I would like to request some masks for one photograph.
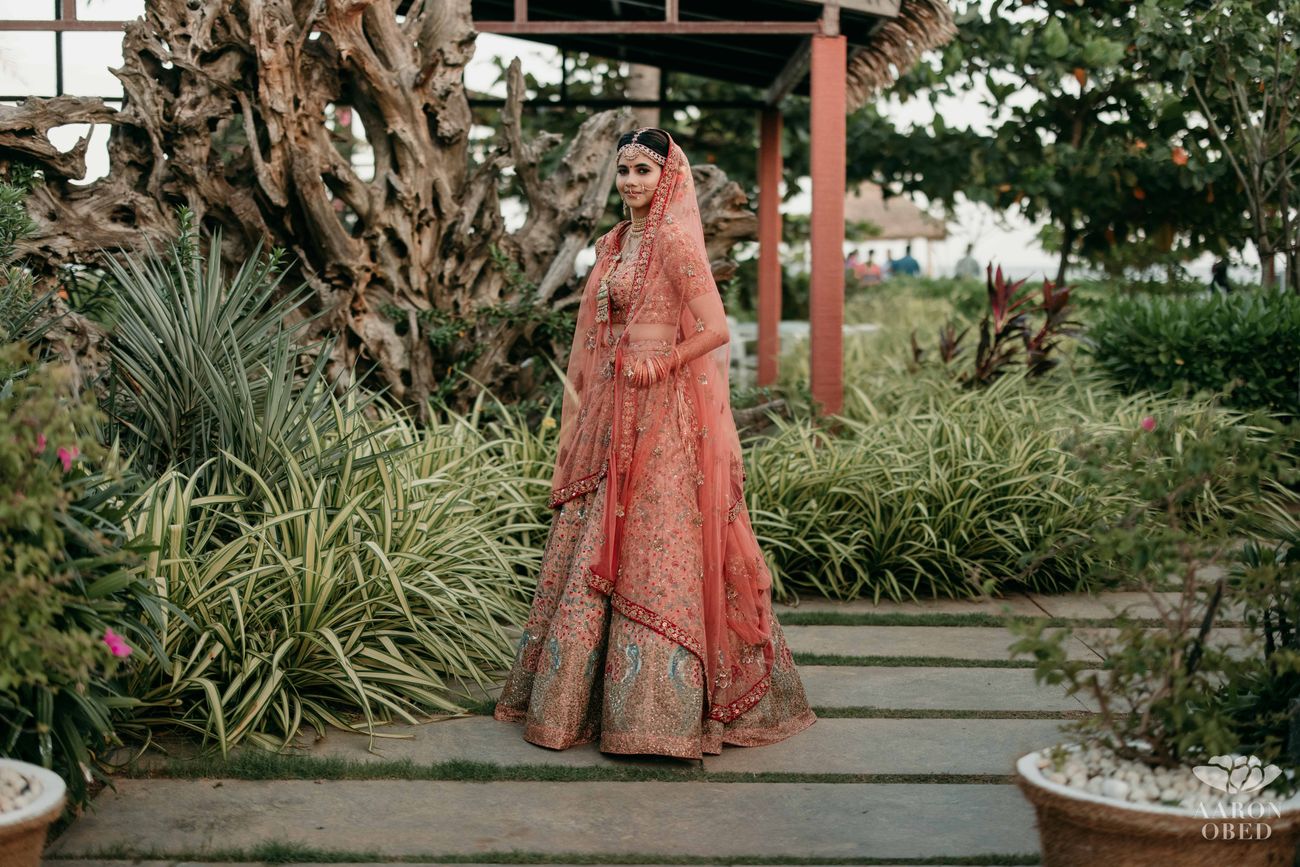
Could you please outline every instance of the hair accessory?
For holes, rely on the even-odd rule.
[[[642,153],[649,157],[662,167],[665,163],[665,157],[647,146],[638,142],[637,140],[640,134],[650,129],[649,127],[643,127],[633,132],[631,141],[619,149],[618,156],[621,158],[625,153],[630,152]]]

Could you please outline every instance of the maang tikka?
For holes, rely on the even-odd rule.
[[[639,135],[652,129],[648,127],[644,127],[635,130],[629,143],[620,148],[618,156],[621,158],[625,151],[634,150],[647,156],[653,160],[661,167],[665,164],[665,157],[647,146],[638,141]]]

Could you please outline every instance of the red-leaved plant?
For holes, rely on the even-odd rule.
[[[990,309],[982,318],[979,326],[980,338],[972,369],[961,373],[957,380],[968,386],[987,385],[1007,370],[1018,358],[1023,344],[1025,361],[1031,375],[1041,375],[1059,363],[1049,355],[1059,345],[1061,337],[1078,332],[1078,323],[1070,318],[1070,287],[1056,287],[1052,281],[1043,279],[1040,304],[1032,305],[1033,295],[1024,289],[1025,280],[1007,281],[1000,266],[995,269],[990,263],[987,270],[987,289]],[[961,342],[970,328],[959,331],[950,321],[939,329],[938,357],[946,366],[964,351]],[[924,352],[919,345],[913,330],[911,341],[913,362],[919,365]],[[1030,316],[1043,315],[1042,324],[1034,331],[1030,326]]]

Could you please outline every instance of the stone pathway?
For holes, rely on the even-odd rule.
[[[121,779],[47,849],[46,867],[171,867],[221,861],[228,866],[269,846],[289,847],[299,863],[355,861],[354,867],[395,862],[437,864],[440,857],[556,864],[569,857],[590,864],[627,859],[650,865],[666,857],[713,864],[745,864],[747,859],[812,858],[885,867],[889,859],[961,860],[963,864],[1035,864],[1039,847],[1032,810],[1010,778],[1018,755],[1059,741],[1061,723],[1090,709],[1059,686],[1035,685],[1030,668],[995,667],[1009,659],[1010,631],[995,625],[907,625],[906,620],[933,614],[1107,616],[1106,602],[1146,604],[1127,593],[1095,599],[1022,594],[993,602],[841,603],[819,600],[776,608],[795,655],[816,655],[817,664],[799,666],[819,721],[790,740],[760,748],[729,747],[699,764],[605,755],[593,743],[558,752],[523,742],[520,725],[474,716],[380,730],[404,737],[378,740],[335,730],[308,750],[310,755],[376,765],[375,776],[353,772],[348,779]],[[397,760],[424,766],[455,761],[533,768],[521,779],[384,779],[378,763]],[[796,622],[810,613],[898,614],[901,625],[807,625]],[[861,657],[952,660],[949,664],[860,664]],[[1069,645],[1072,658],[1101,660],[1087,641],[1074,638]],[[683,769],[695,779],[665,780],[662,773]],[[536,778],[557,771],[577,777],[560,782]],[[652,779],[609,779],[610,773],[647,775]]]

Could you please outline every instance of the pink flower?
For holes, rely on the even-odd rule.
[[[45,435],[42,433],[37,433],[37,444],[36,453],[39,454],[45,450],[47,442]]]
[[[1148,416],[1142,419],[1140,423],[1141,426],[1144,430],[1149,432],[1155,429],[1156,425],[1156,421],[1154,417]]]
[[[77,457],[79,451],[76,445],[65,447],[60,447],[57,452],[59,458],[62,462],[65,473],[70,470],[73,459]]]
[[[114,632],[111,628],[106,628],[103,638],[104,643],[108,645],[114,656],[121,657],[127,656],[133,651],[126,643],[123,637]]]

